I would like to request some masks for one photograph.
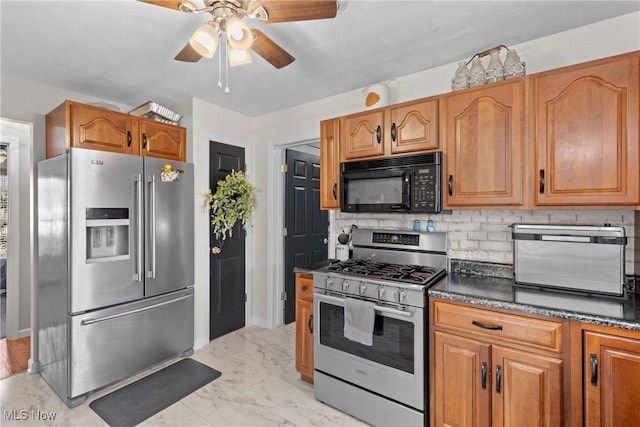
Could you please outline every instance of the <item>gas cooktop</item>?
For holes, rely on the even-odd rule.
[[[321,270],[352,276],[358,276],[418,285],[425,285],[440,278],[446,274],[446,269],[419,265],[409,265],[385,263],[367,260],[354,259],[350,259],[345,261],[333,261]]]

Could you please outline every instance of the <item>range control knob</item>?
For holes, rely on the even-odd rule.
[[[399,290],[397,293],[397,298],[400,303],[404,302],[406,298],[406,292],[403,290]]]
[[[364,295],[366,292],[367,286],[364,284],[360,284],[359,289],[359,293],[360,295]]]
[[[379,286],[377,290],[379,300],[380,299],[382,299],[385,293],[385,288],[383,286]]]
[[[342,283],[342,291],[345,292],[348,290],[349,286],[349,282],[346,280],[345,279]]]
[[[325,282],[327,290],[328,289],[333,287],[333,279],[329,278],[326,278]]]

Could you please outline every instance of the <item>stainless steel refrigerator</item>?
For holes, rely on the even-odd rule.
[[[38,163],[38,327],[40,375],[69,407],[80,405],[91,392],[177,356],[193,353],[193,289],[194,281],[193,214],[194,196],[193,165],[169,160],[74,148],[62,155]]]

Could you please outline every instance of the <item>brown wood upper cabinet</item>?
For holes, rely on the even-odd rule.
[[[321,121],[320,136],[320,160],[321,168],[320,175],[320,208],[324,210],[340,208],[340,137],[340,118]]]
[[[640,52],[632,53],[542,73],[532,76],[532,86],[535,109],[535,202],[536,206],[607,205],[638,205],[640,201],[639,180],[639,95],[640,77],[639,72]]]
[[[64,153],[67,148],[75,147],[137,155],[149,156],[180,161],[186,161],[186,129],[182,127],[151,120],[76,102],[68,100],[46,115],[46,153],[47,159]]]
[[[446,155],[444,180],[444,204],[446,208],[458,208],[482,206],[521,206],[523,202],[523,167],[525,103],[525,78],[490,85],[454,93],[444,97],[442,137]]]
[[[438,128],[438,98],[427,98],[422,100],[408,102],[384,108],[354,114],[345,117],[344,141],[341,145],[341,159],[345,161],[416,153],[439,149]]]

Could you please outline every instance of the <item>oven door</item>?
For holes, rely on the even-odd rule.
[[[423,309],[412,307],[393,308],[389,306],[376,306],[375,322],[372,346],[367,346],[350,340],[344,337],[344,296],[329,291],[316,289],[314,296],[314,362],[316,370],[412,407],[420,411],[424,411],[424,334]]]
[[[347,212],[411,212],[411,168],[396,168],[354,171],[345,171],[343,166],[341,188],[341,203],[342,211]]]

